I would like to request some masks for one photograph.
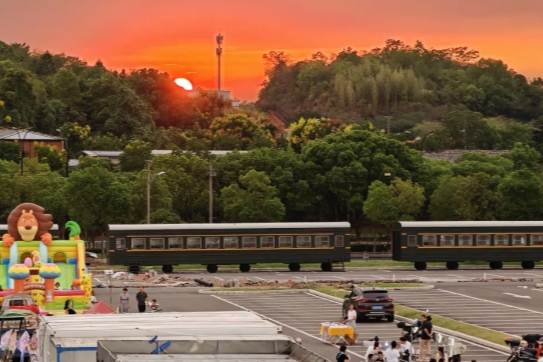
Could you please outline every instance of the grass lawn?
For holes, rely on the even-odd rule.
[[[455,331],[504,346],[504,339],[512,336],[504,333],[458,321],[431,313],[433,325]],[[396,304],[395,307],[395,313],[396,315],[412,319],[418,319],[421,314],[425,314],[425,312]],[[314,288],[314,289],[323,293],[334,296],[338,296],[338,289],[326,286]]]
[[[344,267],[365,267],[369,268],[382,267],[413,267],[413,263],[409,262],[385,261],[354,261],[350,262],[346,262]],[[271,263],[267,264],[251,264],[251,269],[268,269],[273,268],[288,269],[288,265],[281,263]],[[190,270],[192,269],[205,270],[205,266],[197,264],[174,265],[174,270]],[[104,270],[108,269],[125,270],[126,266],[114,265],[100,265],[96,266],[90,266],[90,270]],[[486,266],[489,264],[485,262],[464,262],[458,264],[461,266]],[[302,269],[315,268],[320,269],[320,264],[301,264]],[[222,269],[238,269],[240,265],[219,265],[219,271]],[[503,262],[504,265],[520,266],[520,262]],[[445,267],[445,263],[427,263],[428,266],[436,266]],[[143,269],[150,269],[161,270],[162,266],[148,266]],[[536,265],[543,265],[543,262],[536,262]]]

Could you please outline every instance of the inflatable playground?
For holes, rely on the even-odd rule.
[[[27,306],[26,301],[22,306],[16,305],[16,309],[39,309],[39,313],[59,311],[63,311],[68,303],[72,309],[81,310],[90,308],[90,300],[92,288],[91,277],[85,263],[85,242],[80,239],[80,227],[73,221],[66,222],[65,228],[69,231],[69,240],[54,240],[50,232],[53,225],[53,218],[40,206],[29,203],[25,203],[16,207],[10,214],[7,221],[7,233],[3,235],[0,245],[0,284],[2,288],[0,292],[0,299],[3,303],[5,297],[24,294],[32,298],[35,306]],[[61,287],[54,287],[58,283]]]

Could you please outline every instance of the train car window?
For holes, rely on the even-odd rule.
[[[255,248],[257,247],[256,242],[256,237],[242,237],[242,248]]]
[[[479,246],[490,246],[490,242],[491,240],[490,235],[477,235],[476,238],[476,245]]]
[[[126,243],[125,238],[117,238],[116,241],[116,250],[122,250],[126,249]]]
[[[455,243],[454,236],[455,235],[442,235],[440,238],[440,246],[454,246],[454,241]]]
[[[293,246],[293,237],[289,236],[279,236],[278,241],[278,247],[281,248],[292,248]]]
[[[424,235],[422,238],[422,245],[425,246],[437,246],[437,239],[435,235]]]
[[[264,236],[260,237],[260,247],[263,248],[274,248],[275,246],[275,237],[271,236]]]
[[[134,250],[140,250],[145,249],[145,243],[146,239],[144,238],[132,238],[131,241],[131,249]]]
[[[536,246],[543,246],[543,234],[532,234],[531,237],[531,245]]]
[[[461,246],[473,246],[473,236],[471,235],[459,235],[458,238],[458,245]]]
[[[526,235],[513,235],[513,245],[526,245]]]
[[[150,238],[150,249],[164,249],[165,247],[165,239],[163,238]]]
[[[307,248],[311,247],[311,237],[309,236],[297,236],[296,239],[296,246],[299,248]]]
[[[501,234],[503,235],[494,235],[494,245],[497,246],[508,246],[509,244],[509,235],[505,235]]]
[[[330,240],[329,236],[316,236],[315,239],[315,247],[329,247],[330,243]]]
[[[182,249],[183,247],[183,238],[177,237],[175,238],[168,238],[168,248],[171,249]]]
[[[205,240],[205,248],[208,249],[219,249],[220,247],[220,238],[218,237],[206,237]]]
[[[201,249],[202,247],[202,241],[200,237],[188,237],[187,240],[187,249]]]
[[[344,236],[342,235],[335,235],[334,241],[335,247],[344,247]]]
[[[408,235],[407,246],[412,247],[416,247],[417,245],[417,236],[415,235]]]
[[[226,249],[237,249],[239,244],[238,239],[238,237],[224,237],[223,242],[223,247]]]

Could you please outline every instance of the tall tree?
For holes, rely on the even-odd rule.
[[[226,220],[230,222],[277,222],[282,220],[285,214],[285,208],[281,201],[277,196],[277,191],[275,187],[271,186],[271,182],[265,173],[252,170],[239,179],[239,184],[233,184],[221,190],[221,204]]]

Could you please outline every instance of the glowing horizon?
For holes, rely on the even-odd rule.
[[[232,96],[245,100],[255,100],[259,86],[264,79],[264,64],[262,55],[271,51],[285,51],[294,60],[303,60],[320,51],[328,56],[350,46],[357,50],[367,50],[384,45],[386,39],[399,39],[412,46],[419,39],[429,48],[441,48],[465,46],[479,51],[482,57],[501,59],[512,68],[530,78],[543,76],[543,65],[539,60],[543,55],[543,49],[535,45],[543,41],[543,0],[521,0],[514,2],[499,0],[459,0],[455,2],[436,3],[430,0],[385,0],[378,2],[367,0],[348,0],[340,5],[326,0],[314,0],[309,9],[304,1],[280,0],[256,5],[250,0],[232,0],[227,3],[187,2],[168,0],[152,3],[141,0],[117,0],[113,2],[102,0],[72,2],[67,6],[65,0],[50,0],[45,3],[25,1],[11,2],[8,10],[0,13],[0,40],[9,43],[27,43],[34,49],[76,56],[93,65],[99,58],[109,70],[152,68],[169,73],[172,79],[187,78],[198,88],[217,89],[217,64],[215,36],[220,32],[224,34],[221,89],[232,91]]]

